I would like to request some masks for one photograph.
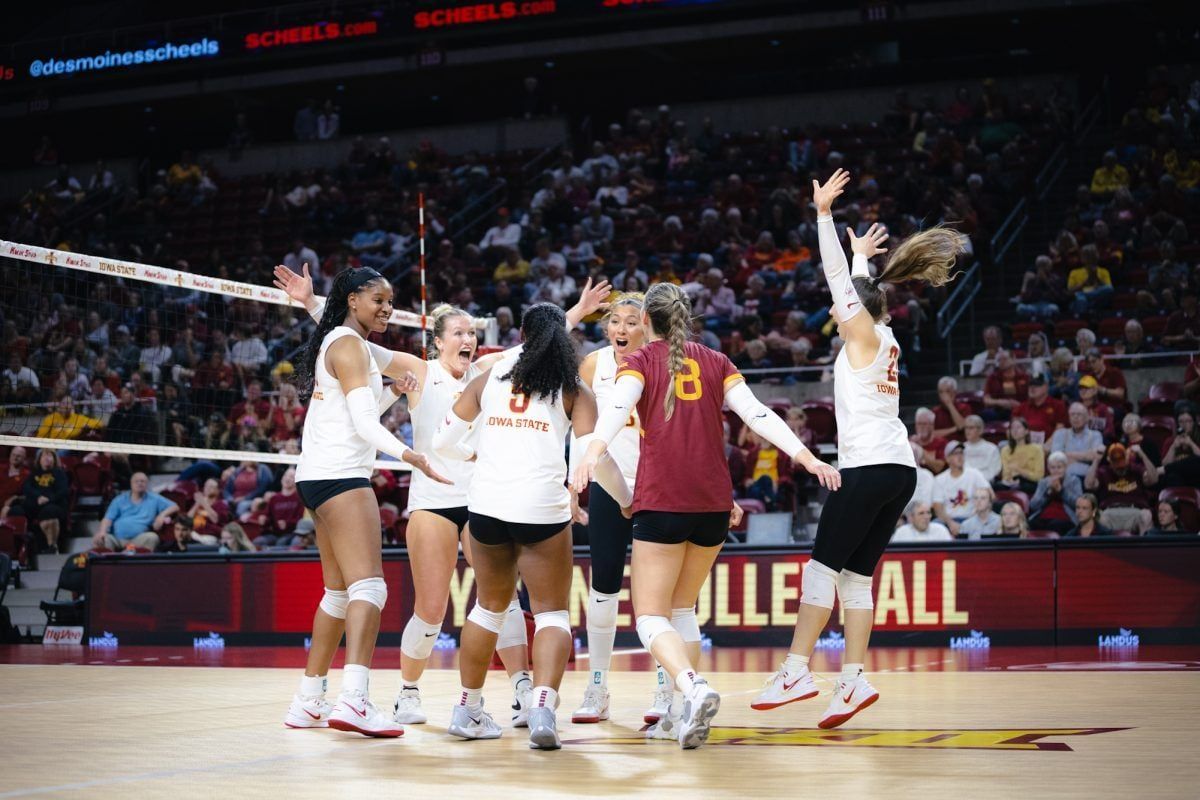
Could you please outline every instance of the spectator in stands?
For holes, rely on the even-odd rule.
[[[132,340],[130,333],[130,329],[127,325],[121,324],[116,327],[114,342],[111,353],[111,357],[118,372],[127,378],[137,371],[141,355],[141,351]]]
[[[972,499],[974,513],[962,523],[959,533],[971,540],[978,540],[984,536],[998,535],[1001,531],[1001,517],[993,511],[992,507],[996,496],[990,487],[983,487],[975,490]]]
[[[273,481],[273,477],[270,470],[266,465],[253,461],[242,461],[237,468],[229,468],[223,476],[224,483],[223,498],[232,507],[239,518],[248,512],[254,500],[260,498],[266,493]]]
[[[1115,419],[1113,409],[1097,399],[1099,385],[1093,375],[1085,375],[1080,378],[1079,385],[1080,403],[1085,407],[1089,416],[1088,425],[1102,434],[1103,439],[1107,442],[1113,438],[1115,430]]]
[[[172,194],[183,200],[189,200],[199,186],[202,178],[202,172],[200,166],[196,163],[191,151],[185,150],[181,153],[180,159],[169,168],[167,175],[167,185]]]
[[[973,357],[970,372],[970,376],[978,376],[987,374],[996,364],[997,353],[1002,349],[1002,333],[999,327],[994,325],[984,328],[983,335],[985,349]]]
[[[62,369],[56,382],[56,389],[69,395],[75,402],[86,401],[90,392],[90,382],[86,371],[80,369],[78,358],[72,357],[67,358],[63,363]]]
[[[175,514],[180,511],[179,507],[157,493],[148,491],[149,480],[145,473],[139,471],[131,476],[130,490],[117,495],[110,504],[93,541],[95,549],[118,551],[130,548],[156,549],[160,541],[157,531]]]
[[[270,357],[265,344],[253,326],[247,324],[240,327],[236,338],[230,350],[230,360],[236,370],[244,380],[259,374],[268,362]]]
[[[365,223],[363,229],[355,233],[348,244],[352,252],[359,259],[362,264],[378,268],[387,260],[387,252],[390,242],[387,232],[380,227],[378,217],[374,214],[368,214],[365,219]]]
[[[1189,288],[1180,293],[1179,300],[1180,308],[1170,315],[1162,339],[1163,345],[1169,349],[1196,349],[1200,341],[1200,311],[1198,311],[1198,291],[1194,288]]]
[[[270,439],[273,445],[277,445],[289,439],[298,438],[303,428],[303,421],[306,414],[306,406],[300,402],[295,383],[282,382],[276,395],[271,402],[270,419]]]
[[[0,402],[7,404],[16,404],[36,402],[40,388],[40,382],[35,372],[23,363],[21,355],[14,350],[9,354],[8,367],[3,374],[2,386],[0,386]]]
[[[1151,488],[1158,483],[1158,472],[1135,444],[1129,451],[1121,443],[1114,443],[1107,449],[1107,463],[1102,465],[1099,457],[1095,458],[1084,481],[1085,489],[1096,494],[1102,511],[1100,519],[1105,526],[1117,530],[1127,530],[1141,533],[1151,528],[1152,520],[1150,509],[1152,500]]]
[[[1001,349],[996,352],[996,366],[988,376],[984,386],[984,417],[993,420],[1007,419],[1015,408],[1028,398],[1029,375],[1018,366],[1008,350]]]
[[[945,469],[944,451],[947,444],[947,440],[936,435],[935,430],[936,414],[927,408],[920,408],[915,412],[914,421],[914,433],[910,441],[921,448],[921,455],[918,459],[918,465],[924,466],[936,475]]]
[[[598,257],[592,242],[584,237],[584,228],[580,225],[572,225],[569,231],[568,239],[561,249],[561,254],[567,261],[570,271],[580,274],[585,273]]]
[[[1195,424],[1195,416],[1190,406],[1185,406],[1176,414],[1177,432],[1164,442],[1161,475],[1166,486],[1200,486],[1200,431]]]
[[[1045,376],[1049,374],[1049,367],[1048,363],[1051,353],[1047,336],[1041,332],[1035,332],[1029,336],[1026,352],[1026,357],[1029,361],[1029,373],[1031,378],[1037,376]]]
[[[296,551],[315,548],[315,525],[311,518],[306,517],[299,522],[296,527],[296,533],[286,545],[286,549]]]
[[[317,119],[318,113],[316,99],[310,98],[305,101],[305,105],[296,112],[293,125],[293,132],[296,139],[302,142],[315,140],[317,135]]]
[[[1046,375],[1036,375],[1030,378],[1027,399],[1013,409],[1013,417],[1020,416],[1031,433],[1030,441],[1036,444],[1048,444],[1055,431],[1066,426],[1068,419],[1067,408],[1063,401],[1050,396]]]
[[[0,519],[11,515],[22,515],[22,500],[25,481],[31,473],[27,461],[27,451],[23,446],[17,445],[10,452],[7,461],[0,472],[0,504],[3,508]]]
[[[567,266],[566,258],[560,253],[551,250],[551,243],[549,238],[544,237],[535,243],[535,255],[530,261],[530,276],[532,280],[539,282],[549,274],[551,265],[558,265],[565,274]]]
[[[1156,512],[1156,524],[1144,535],[1151,536],[1186,534],[1190,532],[1182,528],[1180,516],[1180,504],[1173,500],[1160,500],[1157,505]]]
[[[523,284],[530,276],[530,263],[523,258],[517,249],[513,248],[505,252],[502,259],[495,268],[493,275],[493,281],[506,281],[515,285]]]
[[[1004,504],[1000,513],[1001,525],[999,535],[1007,537],[1027,538],[1030,528],[1025,512],[1018,503],[1010,501]]]
[[[45,540],[41,553],[59,553],[58,543],[61,530],[68,523],[69,481],[67,473],[61,466],[56,453],[49,449],[40,449],[33,469],[26,480],[23,489],[23,510],[31,522],[36,522]]]
[[[1032,494],[1045,473],[1045,453],[1042,445],[1029,442],[1030,430],[1023,416],[1015,415],[1008,424],[1008,435],[999,452],[1002,466],[998,485]]]
[[[198,545],[209,547],[217,543],[217,537],[201,534],[194,530],[190,518],[180,515],[174,519],[172,526],[172,537],[168,540],[161,543],[156,547],[156,552],[163,553],[182,553],[187,552],[189,548]]]
[[[223,525],[230,521],[232,517],[228,504],[222,499],[218,479],[210,478],[205,480],[202,489],[194,493],[193,502],[185,515],[192,520],[193,529],[201,534],[217,535]]]
[[[1076,523],[1075,502],[1083,493],[1082,480],[1078,475],[1068,474],[1069,460],[1065,453],[1055,450],[1047,459],[1048,474],[1039,481],[1030,503],[1031,522],[1039,529],[1051,530],[1064,536]]]
[[[1083,246],[1080,251],[1081,265],[1070,272],[1067,282],[1067,290],[1074,295],[1072,311],[1077,317],[1086,317],[1109,306],[1114,290],[1109,270],[1099,265],[1097,248],[1092,244]]]
[[[487,230],[479,243],[480,248],[491,264],[496,263],[510,251],[519,247],[522,232],[520,225],[510,219],[510,213],[507,207],[501,207],[497,212],[496,224]]]
[[[1081,328],[1075,334],[1076,353],[1081,359],[1086,357],[1087,352],[1097,345],[1097,338],[1095,333],[1089,328]]]
[[[291,250],[283,258],[283,265],[297,274],[302,274],[304,266],[308,264],[309,272],[317,291],[321,292],[325,282],[321,267],[322,263],[317,253],[307,243],[303,236],[297,236],[293,238]]]
[[[1074,356],[1068,348],[1060,347],[1055,349],[1051,356],[1048,375],[1049,393],[1051,397],[1064,403],[1078,400],[1078,383],[1079,375],[1075,368]]]
[[[149,372],[155,384],[160,381],[163,368],[170,364],[172,357],[172,352],[171,348],[162,343],[160,331],[156,328],[150,328],[147,332],[147,340],[146,347],[140,349],[138,369],[144,372]]]
[[[711,330],[727,330],[740,312],[733,289],[725,284],[725,278],[721,270],[714,267],[704,271],[700,280],[702,287],[699,291],[693,304],[693,311],[696,315],[705,317],[705,326]],[[698,261],[698,268],[706,264],[711,267],[712,261],[711,257],[703,253]]]
[[[571,277],[564,274],[565,262],[555,261],[549,263],[547,274],[538,282],[530,302],[550,302],[565,308],[569,301],[577,292],[575,280]]]
[[[267,501],[267,532],[279,538],[292,535],[298,522],[305,516],[305,505],[296,489],[295,469],[290,467],[283,473],[280,480],[281,488],[279,492],[271,493]]]
[[[106,434],[107,440],[120,443],[137,444],[151,444],[157,442],[157,433],[154,417],[135,396],[131,386],[122,386],[117,407],[109,419]]]
[[[588,204],[588,213],[581,222],[580,226],[586,239],[591,242],[594,247],[605,247],[611,244],[615,231],[613,219],[604,213],[600,203],[593,201]]]
[[[265,428],[272,416],[271,402],[263,396],[263,388],[261,380],[254,378],[246,383],[244,400],[233,405],[228,417],[230,425],[238,426],[250,418],[254,426]]]
[[[629,249],[625,255],[623,269],[614,276],[611,282],[613,286],[624,291],[634,291],[643,292],[649,287],[649,279],[647,273],[640,268],[640,257],[635,250]],[[629,288],[630,280],[636,282],[636,288]]]
[[[1061,276],[1055,272],[1051,258],[1045,254],[1037,257],[1034,271],[1025,273],[1020,294],[1014,299],[1017,303],[1016,313],[1022,318],[1034,320],[1054,320],[1071,297],[1066,293],[1066,286]]]
[[[222,527],[219,537],[219,552],[223,554],[234,552],[254,552],[256,548],[247,535],[243,527],[234,521]]]
[[[1130,176],[1125,167],[1118,163],[1118,157],[1115,151],[1109,150],[1102,156],[1102,165],[1094,171],[1090,187],[1092,194],[1100,196],[1109,196],[1119,189],[1130,186]]]
[[[1142,420],[1139,414],[1131,412],[1125,415],[1122,420],[1122,435],[1119,442],[1124,444],[1127,450],[1135,445],[1140,448],[1146,459],[1156,467],[1161,466],[1162,462],[1162,452],[1156,444],[1144,436],[1142,432]]]
[[[54,410],[43,417],[35,435],[39,438],[46,438],[64,440],[74,440],[80,438],[86,431],[103,429],[102,420],[79,413],[75,409],[74,402],[69,395],[64,395],[58,399]]]
[[[1097,381],[1097,398],[1113,406],[1120,406],[1124,404],[1127,394],[1126,380],[1121,369],[1114,364],[1108,364],[1099,348],[1090,348],[1086,355],[1086,362],[1092,377]]]
[[[965,455],[962,445],[956,441],[949,441],[945,447],[947,470],[935,476],[933,509],[936,516],[953,534],[958,535],[960,523],[971,514],[972,500],[975,490],[989,487],[989,482],[977,469],[965,466]]]
[[[512,309],[506,306],[500,306],[495,312],[498,330],[498,346],[505,348],[516,346],[520,341],[520,331],[515,322]]]
[[[317,118],[317,131],[316,138],[321,141],[327,141],[338,137],[340,133],[340,114],[332,100],[326,100]]]
[[[940,438],[959,438],[966,423],[966,418],[972,414],[972,408],[969,403],[957,401],[958,387],[956,379],[951,376],[944,376],[937,382],[937,389],[939,404],[934,410],[934,436]]]
[[[972,414],[966,417],[964,421],[965,440],[962,445],[965,455],[965,464],[976,469],[990,482],[996,479],[1001,470],[1002,464],[999,448],[993,443],[983,438],[984,428],[984,423],[981,417]]]
[[[928,503],[915,501],[909,505],[906,515],[908,522],[898,528],[891,539],[892,543],[948,542],[953,540],[951,533],[943,524],[932,520],[932,513]]]
[[[1090,493],[1084,493],[1075,500],[1075,507],[1076,525],[1067,531],[1066,536],[1071,537],[1111,536],[1115,533],[1101,524],[1097,514],[1098,504],[1096,496]]]
[[[1105,453],[1103,437],[1100,431],[1090,427],[1088,408],[1081,402],[1076,402],[1070,406],[1068,414],[1069,427],[1058,429],[1051,438],[1050,452],[1064,452],[1069,462],[1068,472],[1081,479],[1085,477],[1092,462]]]

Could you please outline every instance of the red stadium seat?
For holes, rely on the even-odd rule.
[[[1097,334],[1100,339],[1117,339],[1123,337],[1125,325],[1127,320],[1119,317],[1110,317],[1101,320],[1098,327]]]
[[[1053,333],[1055,339],[1061,340],[1072,339],[1080,329],[1087,327],[1088,323],[1086,321],[1077,319],[1067,319],[1056,322]]]
[[[263,524],[253,521],[238,521],[249,539],[254,540],[263,535],[265,527]]]
[[[807,425],[814,433],[819,443],[832,443],[836,441],[836,418],[833,404],[819,401],[809,401],[801,405],[807,416]]]
[[[1179,400],[1182,395],[1182,383],[1170,381],[1156,383],[1151,385],[1148,392],[1148,398],[1154,400],[1164,400],[1173,403]]]
[[[102,514],[113,494],[112,480],[110,476],[95,463],[84,460],[76,465],[72,473],[72,491],[75,497],[75,502],[85,498],[95,498]]]
[[[1056,531],[1046,530],[1030,530],[1027,534],[1027,539],[1039,539],[1052,540],[1061,538]]]
[[[978,415],[983,411],[984,407],[983,393],[980,389],[975,391],[965,391],[959,392],[956,396],[956,401],[960,403],[964,403],[970,406],[972,413]]]
[[[1045,325],[1040,322],[1019,322],[1013,323],[1010,327],[1010,334],[1014,345],[1019,342],[1023,343],[1029,339],[1029,337],[1036,333],[1042,333],[1045,329]]]
[[[1156,316],[1154,317],[1148,317],[1141,320],[1146,337],[1156,340],[1161,338],[1166,329],[1168,317],[1164,316]]]
[[[1028,515],[1030,498],[1026,492],[1018,490],[1003,490],[995,492],[995,499],[997,503],[1015,502],[1019,505],[1024,513]]]
[[[1004,421],[994,421],[986,423],[983,436],[985,440],[998,445],[1007,438],[1008,423]]]
[[[1159,416],[1151,415],[1142,417],[1142,433],[1144,437],[1161,450],[1165,441],[1175,433],[1175,420],[1170,416],[1163,415]]]
[[[739,498],[735,501],[743,508],[744,515],[740,524],[736,528],[731,528],[731,532],[744,533],[748,528],[750,514],[766,513],[765,504],[760,500],[749,498]]]
[[[1163,399],[1144,399],[1138,402],[1138,414],[1143,417],[1150,416],[1170,416],[1173,414],[1175,401]]]
[[[1192,487],[1170,487],[1162,490],[1158,497],[1158,502],[1174,501],[1180,505],[1180,519],[1181,527],[1192,532],[1200,531],[1200,489]]]
[[[784,397],[777,397],[766,400],[765,405],[775,411],[781,416],[784,416],[789,409],[794,405],[790,398]]]

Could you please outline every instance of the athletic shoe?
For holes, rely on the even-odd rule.
[[[451,721],[448,727],[448,733],[466,739],[496,739],[502,735],[502,729],[493,719],[490,714],[483,710],[483,706],[481,702],[477,707],[454,705],[452,712]]]
[[[879,692],[870,685],[863,674],[859,674],[854,680],[847,682],[839,681],[827,710],[817,726],[822,729],[836,728],[849,720],[859,712],[875,703],[879,698]]]
[[[379,710],[365,694],[353,691],[342,691],[329,717],[329,727],[339,730],[359,733],[370,737],[392,738],[402,736],[404,732],[403,727],[395,723],[390,716]]]
[[[670,706],[672,700],[673,690],[669,688],[657,690],[654,694],[652,706],[644,714],[643,720],[647,723],[652,723],[657,721],[668,714]]]
[[[657,739],[678,741],[678,733],[680,722],[680,717],[668,713],[651,725],[645,731],[645,735],[647,739]]]
[[[328,720],[332,707],[324,696],[307,696],[296,694],[293,699],[284,720],[285,726],[291,728],[326,728],[330,726]]]
[[[817,697],[818,691],[811,673],[807,668],[802,668],[800,672],[789,672],[782,666],[769,681],[751,704],[752,709],[762,711],[770,710],[790,703]]]
[[[711,720],[719,710],[721,699],[720,694],[709,686],[703,679],[698,679],[685,695],[678,731],[678,740],[682,749],[694,749],[704,744],[709,737]]]
[[[393,719],[396,723],[405,724],[423,724],[427,722],[427,715],[422,711],[419,689],[415,688],[402,688],[394,703]]]
[[[561,742],[556,727],[555,709],[544,706],[538,706],[530,709],[528,713],[529,745],[531,749],[552,750],[561,749]]]
[[[610,718],[609,708],[610,704],[610,695],[607,688],[599,686],[589,686],[586,691],[581,706],[573,713],[571,721],[578,724],[591,723],[596,723]]]
[[[525,688],[520,688],[515,691],[512,706],[512,727],[516,728],[523,727],[528,727],[528,723],[529,715],[532,704],[532,685]]]

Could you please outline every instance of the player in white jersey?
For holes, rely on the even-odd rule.
[[[842,673],[820,728],[838,727],[880,697],[862,673],[873,620],[872,575],[917,484],[915,463],[907,432],[899,418],[898,347],[888,325],[886,282],[893,284],[917,280],[939,286],[949,282],[949,273],[967,243],[964,235],[939,226],[914,235],[900,245],[877,277],[871,277],[867,259],[884,251],[887,232],[877,223],[860,239],[849,229],[854,258],[854,271],[850,271],[831,216],[832,203],[849,181],[849,174],[839,169],[823,186],[814,181],[814,199],[818,212],[818,234],[823,268],[833,299],[832,312],[845,345],[835,361],[834,384],[841,490],[829,496],[822,511],[812,555],[803,572],[800,605],[793,641],[786,661],[751,706],[765,711],[818,694],[807,664],[816,642],[827,622],[836,596],[844,609],[846,645]]]
[[[385,396],[381,368],[366,341],[368,334],[385,330],[392,311],[392,285],[373,269],[344,270],[334,279],[325,314],[299,360],[298,381],[301,391],[311,391],[297,475],[297,489],[313,517],[326,590],[314,618],[312,645],[301,686],[284,721],[290,727],[332,727],[371,736],[392,737],[403,735],[403,728],[373,705],[369,696],[369,668],[388,591],[383,578],[378,504],[369,480],[378,450],[408,463],[432,480],[447,481],[432,469],[427,458],[408,448],[379,423],[380,406]],[[326,674],[344,630],[347,643],[342,692],[331,711],[325,700]]]
[[[444,304],[432,312],[433,358],[428,360],[370,345],[384,373],[399,379],[412,377],[404,389],[412,419],[415,450],[429,454],[434,469],[454,481],[451,485],[436,482],[415,471],[410,485],[406,539],[414,590],[413,613],[404,628],[401,643],[402,684],[392,709],[396,723],[419,724],[428,721],[422,708],[418,684],[440,632],[449,597],[450,580],[457,566],[460,541],[465,558],[470,561],[466,500],[473,464],[442,460],[428,450],[436,427],[471,380],[498,360],[503,354],[492,354],[473,361],[478,346],[473,319],[465,311]],[[528,714],[532,687],[527,658],[527,638],[524,613],[515,598],[510,604],[504,628],[498,640],[498,651],[512,682],[514,693],[512,721],[523,726]],[[323,305],[314,295],[307,265],[299,276],[283,265],[275,268],[275,283],[320,321]],[[576,324],[599,307],[608,290],[607,284],[592,287],[589,280],[577,304],[567,314],[568,323]]]
[[[478,599],[464,626],[459,657],[462,693],[452,713],[450,733],[468,739],[500,737],[501,729],[483,709],[482,691],[488,664],[519,574],[527,589],[535,619],[533,705],[528,718],[531,748],[556,749],[561,746],[556,727],[557,692],[573,644],[567,605],[572,573],[571,527],[572,497],[565,484],[567,469],[564,451],[569,430],[582,437],[591,434],[597,413],[592,392],[578,380],[578,356],[565,327],[562,309],[544,302],[528,309],[522,321],[523,349],[511,354],[469,384],[435,435],[434,450],[444,458],[477,459],[468,497]],[[607,460],[607,486],[622,505],[630,503],[629,490],[614,461]],[[464,443],[473,424],[479,427],[477,449]]]

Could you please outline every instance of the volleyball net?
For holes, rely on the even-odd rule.
[[[266,269],[259,284],[130,261],[0,240],[0,319],[4,352],[0,378],[0,461],[5,460],[11,448],[50,449],[82,458],[93,451],[149,471],[178,471],[198,461],[229,463],[248,461],[282,466],[297,463],[304,413],[294,382],[297,360],[315,326],[304,309],[273,285]],[[397,309],[386,332],[371,338],[387,348],[420,354],[424,339],[421,314]],[[411,446],[411,428],[403,399],[384,412],[383,423]],[[495,339],[495,320],[480,318],[481,342]],[[403,462],[380,460],[379,469],[408,470]]]

